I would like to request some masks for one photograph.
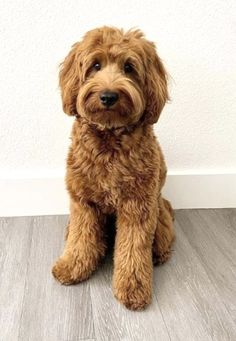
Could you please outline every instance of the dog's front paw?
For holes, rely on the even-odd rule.
[[[85,280],[88,278],[94,269],[93,267],[87,268],[84,266],[81,260],[75,260],[71,257],[66,256],[68,257],[60,257],[55,264],[52,269],[52,273],[55,278],[62,284],[67,285],[75,284]]]
[[[62,284],[67,285],[73,284],[75,281],[73,276],[73,272],[69,263],[65,259],[61,258],[59,258],[54,265],[52,269],[52,273],[55,278]]]
[[[151,301],[151,295],[152,297],[150,283],[146,284],[141,282],[136,279],[132,278],[133,279],[127,279],[127,281],[123,281],[119,283],[116,279],[116,283],[114,283],[114,294],[117,299],[122,303],[126,306],[125,307],[131,310],[143,310]]]

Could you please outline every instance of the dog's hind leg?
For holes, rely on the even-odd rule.
[[[174,217],[174,213],[172,208],[170,202],[160,196],[158,199],[158,204],[159,208],[157,224],[154,236],[153,247],[153,261],[154,265],[162,264],[170,258],[171,254],[171,246],[175,238],[174,228],[173,223]]]

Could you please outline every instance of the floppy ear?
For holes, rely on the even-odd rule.
[[[145,113],[145,117],[144,119],[146,123],[151,124],[156,123],[166,102],[169,98],[167,86],[167,73],[162,62],[158,56],[155,47],[154,43],[145,40],[145,48],[144,46],[146,57],[146,100],[147,98]]]
[[[76,99],[78,94],[80,77],[79,63],[78,58],[80,51],[80,43],[75,43],[72,48],[68,55],[65,59],[60,66],[59,79],[59,83],[61,90],[61,94],[64,112],[69,115],[78,115],[76,107]]]

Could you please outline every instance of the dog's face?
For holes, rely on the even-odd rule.
[[[142,116],[147,123],[152,124],[156,122],[168,97],[166,73],[162,63],[156,53],[154,44],[145,40],[142,33],[138,30],[125,33],[121,30],[108,27],[104,27],[87,32],[82,42],[74,44],[71,51],[62,64],[60,75],[60,85],[62,92],[63,108],[66,113],[70,115],[78,115],[86,118],[88,121],[106,128],[114,128],[126,126],[138,122]]]

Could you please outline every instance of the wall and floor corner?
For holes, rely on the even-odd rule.
[[[70,1],[70,8],[66,2],[53,2],[6,2],[1,6],[0,19],[1,42],[0,51],[2,81],[0,85],[1,104],[0,109],[0,216],[58,214],[68,213],[68,200],[64,185],[64,168],[72,120],[62,113],[57,77],[59,64],[67,53],[71,45],[76,41],[89,29],[106,24],[127,28],[138,26],[144,31],[149,39],[156,42],[158,51],[170,74],[170,86],[171,102],[167,104],[155,129],[165,155],[169,171],[165,192],[166,196],[171,199],[175,208],[218,207],[236,207],[236,105],[235,94],[236,72],[236,54],[235,27],[236,3],[232,0],[225,2],[218,0],[191,2],[184,0],[180,3],[176,0],[159,2],[151,0],[145,2],[130,0],[128,8],[126,1],[110,1],[108,6],[104,6],[106,0],[100,0],[95,11],[90,11],[88,21],[88,9],[94,6],[92,0],[86,2]]]

